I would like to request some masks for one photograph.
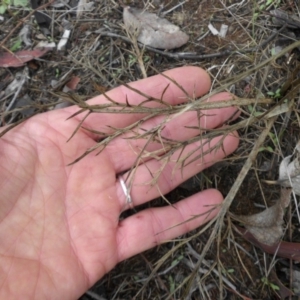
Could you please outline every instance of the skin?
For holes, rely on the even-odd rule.
[[[69,116],[78,110],[76,107],[53,111],[35,116],[7,133],[0,141],[0,188],[1,192],[0,211],[0,299],[76,299],[119,262],[141,252],[196,228],[216,215],[218,211],[218,207],[209,214],[203,214],[223,201],[221,193],[213,189],[200,192],[175,204],[175,208],[170,206],[146,209],[119,222],[119,214],[127,208],[125,195],[117,178],[118,174],[125,172],[134,164],[139,149],[145,144],[145,140],[132,141],[119,136],[98,157],[93,153],[71,166],[67,165],[96,143],[94,134],[82,129],[67,143],[68,139],[81,119],[81,115],[66,121]],[[137,169],[131,192],[132,199],[135,206],[151,200],[163,193],[168,192],[193,175],[233,152],[238,147],[238,138],[236,133],[225,138],[222,147],[185,168],[183,174],[178,169],[170,176],[176,160],[181,153],[174,153],[172,159],[162,172],[157,184],[159,188],[150,186],[151,176],[161,167],[160,163],[152,159],[143,162]],[[208,92],[211,84],[209,76],[204,70],[194,67],[184,67],[167,71],[166,74],[179,82],[190,95],[200,96]],[[143,92],[159,98],[166,86],[170,84],[164,95],[164,100],[173,105],[186,101],[184,94],[180,89],[160,75],[130,84]],[[190,112],[178,117],[166,125],[160,135],[173,139],[182,140],[200,133],[185,126],[198,126],[196,113]],[[140,115],[93,114],[83,123],[86,127],[108,132],[108,125],[121,128],[139,119]],[[220,126],[235,113],[235,108],[214,109],[201,118],[201,127],[212,128]],[[122,86],[109,92],[110,97],[120,102],[125,102],[127,97],[132,105],[144,101],[143,97]],[[211,98],[210,102],[232,98],[228,93],[222,93]],[[162,120],[158,118],[147,121],[142,128],[151,128]],[[169,230],[165,230],[188,219],[197,214],[203,215],[198,218]],[[160,143],[149,143],[147,151],[161,149]],[[89,101],[91,103],[106,103],[105,97],[99,96]],[[196,144],[186,147],[184,154],[195,148]],[[211,141],[210,146],[218,142],[218,138]]]

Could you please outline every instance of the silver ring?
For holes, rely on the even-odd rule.
[[[127,203],[132,210],[134,207],[132,199],[130,195],[129,190],[126,185],[122,177],[120,175],[119,178],[118,178],[121,185],[121,186],[126,198],[126,205]]]

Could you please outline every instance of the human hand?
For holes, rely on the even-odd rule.
[[[109,144],[99,156],[91,154],[71,166],[66,166],[83,153],[86,149],[95,145],[95,136],[91,133],[80,129],[70,141],[66,142],[80,121],[80,115],[66,121],[70,115],[78,110],[75,106],[64,109],[53,111],[36,116],[8,132],[0,141],[0,188],[1,192],[0,213],[0,299],[76,299],[119,262],[163,242],[183,234],[199,226],[216,215],[219,209],[211,210],[212,206],[220,203],[223,199],[220,193],[214,189],[203,191],[175,204],[175,208],[170,206],[146,209],[119,222],[119,215],[126,207],[126,197],[117,179],[117,175],[130,169],[145,141],[117,138]],[[237,135],[228,135],[219,150],[212,152],[196,162],[185,167],[182,174],[180,169],[171,175],[178,153],[174,153],[172,161],[166,166],[158,180],[158,188],[143,184],[151,181],[151,174],[159,169],[160,163],[152,159],[137,168],[131,192],[132,201],[135,206],[142,204],[170,191],[188,178],[233,152],[238,144]],[[177,81],[191,95],[199,96],[207,93],[210,87],[210,79],[206,72],[197,67],[185,67],[167,71],[165,74]],[[160,75],[130,84],[149,95],[160,97],[166,86],[170,84],[164,95],[164,100],[172,104],[177,104],[185,101],[183,92],[175,85]],[[168,123],[160,135],[176,140],[184,140],[200,132],[187,130],[186,126],[199,126],[196,112],[188,112]],[[126,126],[139,119],[138,115],[93,114],[85,121],[84,126],[102,131],[109,130],[107,125],[119,128]],[[220,126],[237,111],[233,107],[210,110],[208,115],[201,119],[201,127],[213,128]],[[109,92],[110,97],[124,103],[127,97],[133,105],[143,100],[141,96],[122,86]],[[231,95],[223,93],[212,97],[210,101],[229,99]],[[150,128],[159,122],[159,118],[147,121],[143,126]],[[188,219],[197,214],[203,215],[182,225],[167,229]],[[99,96],[89,101],[95,104],[106,102],[105,97]],[[152,150],[158,149],[158,144],[149,144],[147,149]],[[212,140],[208,145],[215,145],[220,137]],[[184,151],[189,151],[197,145],[188,145]]]

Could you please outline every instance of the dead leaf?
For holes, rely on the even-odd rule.
[[[70,90],[74,90],[76,89],[79,82],[80,82],[80,78],[77,76],[73,76],[66,84],[66,85],[69,89]]]
[[[79,82],[80,82],[80,78],[77,76],[73,76],[65,85],[63,88],[63,92],[66,93],[70,92],[68,91],[72,91],[76,90],[77,87]],[[64,100],[60,98],[59,100],[61,101],[61,102],[55,105],[54,109],[59,109],[67,107],[72,105],[72,103],[68,101],[64,101]]]
[[[289,156],[285,157],[282,161],[279,168],[279,180],[278,180],[281,185],[287,187],[292,187],[292,188],[295,193],[295,194],[300,195],[300,141],[299,141],[296,146],[294,152],[294,154]]]
[[[244,224],[248,231],[261,243],[267,245],[273,245],[280,240],[283,234],[282,223],[283,223],[284,209],[289,205],[291,192],[291,188],[282,188],[280,200],[277,201],[275,205],[259,213],[253,215],[247,216],[234,216],[234,218]]]
[[[27,24],[28,25],[24,25],[19,34],[19,36],[24,44],[28,47],[30,47],[32,44],[32,42],[30,38],[31,31],[31,27]]]
[[[23,72],[17,72],[13,81],[6,87],[5,91],[5,95],[11,95],[16,94],[18,90],[22,88],[28,81],[28,73],[26,69],[24,69]]]
[[[24,50],[23,50],[13,53],[5,52],[7,53],[0,53],[0,67],[6,67],[4,68],[13,67],[18,67],[22,66],[27,62],[33,59],[35,59],[41,57],[46,54],[49,50],[52,50],[49,48],[44,48],[44,49]]]
[[[89,2],[86,0],[79,0],[77,8],[77,14],[76,12],[77,18],[81,17],[81,15],[82,15],[84,11],[91,11],[93,9],[94,3],[95,2]]]
[[[260,248],[265,252],[279,257],[291,259],[295,261],[300,261],[300,243],[285,242],[285,241],[278,242],[272,245],[267,245],[262,243],[255,238],[247,229],[236,226],[235,227],[237,230],[243,237],[254,245]]]
[[[273,267],[270,272],[270,280],[274,283],[279,287],[279,289],[277,293],[280,295],[280,299],[284,299],[288,297],[290,297],[294,295],[292,291],[285,286],[279,279],[276,273]]]
[[[146,45],[150,46],[154,48],[167,49],[172,49],[180,47],[185,44],[186,44],[189,38],[188,35],[181,31],[179,27],[171,23],[167,20],[149,12],[128,6],[124,8],[123,13],[123,17],[124,23],[128,31],[133,35],[137,34],[137,40],[142,43]]]

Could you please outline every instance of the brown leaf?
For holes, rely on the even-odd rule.
[[[22,66],[27,62],[33,59],[38,58],[46,54],[52,48],[43,48],[43,49],[23,50],[13,53],[5,52],[7,53],[1,53],[0,56],[0,67],[6,67],[4,68],[13,67],[18,67]]]
[[[78,76],[74,76],[66,83],[66,87],[67,86],[69,90],[76,90],[78,83],[80,82],[80,78]]]
[[[300,243],[285,242],[285,241],[278,242],[272,245],[263,244],[250,233],[247,229],[236,226],[235,226],[237,230],[243,237],[254,245],[262,249],[264,252],[275,255],[279,257],[291,259],[296,261],[300,261]]]
[[[172,49],[180,47],[185,44],[186,44],[189,38],[188,35],[181,31],[179,27],[171,23],[167,20],[159,17],[155,14],[128,6],[124,8],[123,15],[124,24],[129,32],[133,35],[137,34],[137,40],[142,43],[149,46],[155,48],[168,49]]]
[[[276,272],[275,272],[274,268],[272,268],[270,274],[270,278],[279,288],[278,294],[280,295],[280,299],[284,299],[288,297],[290,297],[294,295],[292,291],[285,286],[279,279],[277,276]]]
[[[286,208],[289,204],[291,192],[291,188],[282,188],[280,200],[277,201],[275,205],[259,213],[253,215],[247,216],[234,216],[234,218],[243,223],[250,233],[261,243],[267,245],[273,245],[279,241],[282,236],[283,232],[282,226],[284,213],[284,208]]]

